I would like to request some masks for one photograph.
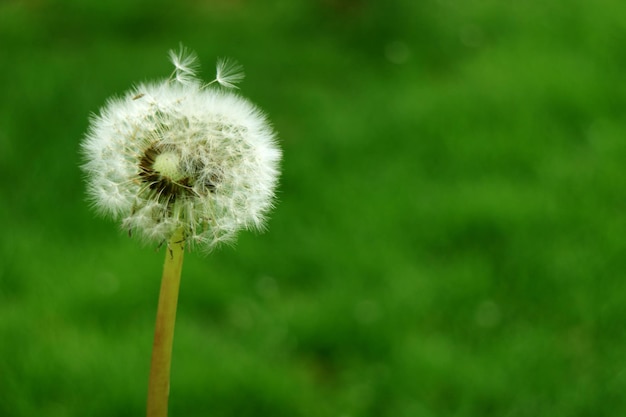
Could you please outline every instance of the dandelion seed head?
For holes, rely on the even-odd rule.
[[[183,227],[187,241],[210,249],[223,242],[232,241],[240,229],[263,229],[267,214],[272,207],[279,174],[280,150],[276,144],[275,134],[263,113],[246,99],[227,90],[203,85],[195,77],[195,57],[182,49],[177,53],[171,52],[170,57],[175,67],[172,77],[160,82],[139,84],[121,97],[110,99],[91,122],[82,146],[85,162],[82,167],[87,176],[89,199],[97,211],[121,222],[123,228],[149,241],[160,242],[166,240],[179,228]],[[241,79],[225,68],[218,68],[218,83],[226,87]]]

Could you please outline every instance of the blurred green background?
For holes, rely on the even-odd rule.
[[[110,96],[122,93],[134,83],[168,76],[172,69],[166,53],[181,42],[199,54],[203,79],[212,80],[217,56],[232,56],[244,65],[247,75],[240,92],[269,113],[285,153],[278,205],[264,234],[242,233],[235,248],[224,247],[207,256],[195,252],[186,255],[174,347],[170,416],[374,417],[487,416],[626,416],[626,116],[626,3],[615,0],[549,2],[532,0],[522,2],[429,0],[205,1],[4,1],[0,3],[0,193],[0,416],[143,416],[163,251],[128,238],[113,222],[96,217],[86,203],[78,149],[89,119]]]

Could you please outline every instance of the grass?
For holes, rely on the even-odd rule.
[[[181,42],[198,52],[207,80],[217,55],[238,58],[248,73],[241,92],[266,110],[279,133],[285,154],[279,202],[265,234],[242,233],[235,248],[224,248],[206,257],[193,252],[185,258],[174,347],[170,416],[512,416],[613,416],[625,413],[626,239],[624,108],[626,103],[624,44],[626,7],[615,0],[575,1],[566,4],[479,2],[279,2],[121,2],[8,3],[0,5],[0,74],[5,81],[0,106],[0,217],[4,231],[0,244],[0,416],[135,416],[144,414],[152,337],[163,254],[128,238],[109,221],[96,218],[85,202],[78,146],[89,119],[111,94],[120,94],[134,82],[167,76],[172,71],[165,54]]]

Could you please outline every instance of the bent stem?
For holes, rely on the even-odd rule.
[[[182,228],[174,232],[167,245],[156,319],[148,392],[147,407],[147,417],[167,417],[170,379],[171,357],[178,296],[184,251],[184,242],[183,229]]]

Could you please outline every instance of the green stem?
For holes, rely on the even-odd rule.
[[[178,296],[184,251],[184,242],[183,229],[178,229],[169,240],[167,247],[158,305],[154,338],[147,402],[147,417],[167,417],[170,379],[171,357]]]

